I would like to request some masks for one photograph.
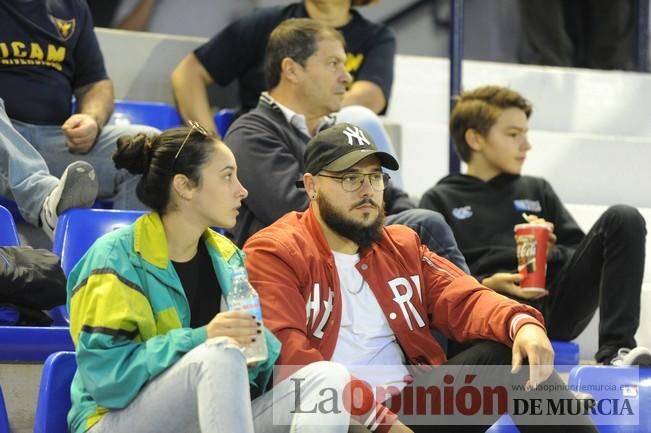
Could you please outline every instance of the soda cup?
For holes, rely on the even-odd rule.
[[[547,264],[547,251],[550,232],[545,225],[533,224],[519,224],[514,227],[516,241],[518,265],[518,271],[523,277],[520,286],[523,291],[527,292],[546,292],[545,283]]]

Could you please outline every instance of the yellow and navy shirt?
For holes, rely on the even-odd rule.
[[[0,96],[4,101],[7,114],[12,119],[34,124],[51,125],[60,125],[70,116],[73,91],[83,86],[107,78],[103,58],[94,32],[92,19],[85,0],[1,0],[0,5]]]

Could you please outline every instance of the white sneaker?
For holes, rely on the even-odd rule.
[[[615,366],[636,366],[651,367],[651,350],[644,347],[637,347],[632,350],[628,348],[620,348],[617,353],[617,356],[611,360],[611,364]]]
[[[97,196],[98,190],[98,185],[94,169],[91,164],[84,161],[75,161],[66,168],[57,185],[46,198],[43,204],[40,215],[40,219],[43,231],[47,234],[50,239],[53,239],[54,233],[59,215],[70,208],[86,208],[91,206],[94,202]]]
[[[575,399],[580,400],[594,400],[594,396],[591,394],[586,392],[576,391],[571,391],[574,396]]]

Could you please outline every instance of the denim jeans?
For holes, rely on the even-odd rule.
[[[450,261],[466,273],[470,273],[468,266],[463,255],[459,250],[452,231],[441,214],[434,211],[423,209],[409,209],[393,215],[387,216],[385,220],[386,225],[396,224],[400,224],[408,226],[418,234],[422,243],[426,245],[431,251]]]
[[[7,117],[3,102],[0,106],[0,194],[14,199],[25,220],[33,224],[37,224],[42,205],[46,197],[56,185],[65,168],[74,161],[83,160],[94,166],[99,186],[98,199],[112,198],[116,209],[143,209],[144,207],[136,197],[135,190],[139,177],[132,175],[125,170],[116,170],[111,156],[116,148],[117,139],[123,135],[134,135],[140,132],[147,134],[158,134],[158,129],[140,125],[109,125],[104,128],[97,141],[87,154],[73,154],[69,152],[64,135],[60,126],[51,125],[34,125],[11,120]]]
[[[38,224],[39,214],[44,201],[47,196],[57,185],[58,179],[51,175],[45,162],[41,156],[13,126],[5,111],[3,100],[0,97],[0,194],[9,198],[13,198],[17,203],[18,208],[25,220],[33,224]]]
[[[175,364],[143,388],[138,395],[126,408],[109,412],[87,433],[149,433],[180,432],[223,433],[227,432],[248,433],[285,433],[289,432],[318,433],[325,431],[336,433],[348,432],[349,418],[348,412],[334,413],[299,411],[295,407],[298,402],[301,409],[312,408],[325,398],[321,393],[325,388],[334,388],[339,396],[351,377],[344,366],[328,362],[316,362],[302,368],[251,403],[245,358],[240,350],[223,339],[219,342],[200,345],[185,355]],[[294,393],[298,382],[301,395]]]

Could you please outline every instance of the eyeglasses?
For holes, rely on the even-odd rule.
[[[351,173],[340,176],[332,176],[319,173],[317,176],[339,180],[341,183],[342,189],[347,192],[354,192],[360,189],[368,176],[371,187],[376,191],[384,191],[388,185],[390,178],[389,174],[378,172],[374,173]]]
[[[203,136],[208,137],[210,136],[209,132],[196,121],[191,120],[187,122],[189,127],[190,125],[190,129],[187,134],[181,145],[175,154],[173,162],[172,171],[174,171],[174,167],[177,159],[183,148],[191,135],[195,130],[202,134]]]

